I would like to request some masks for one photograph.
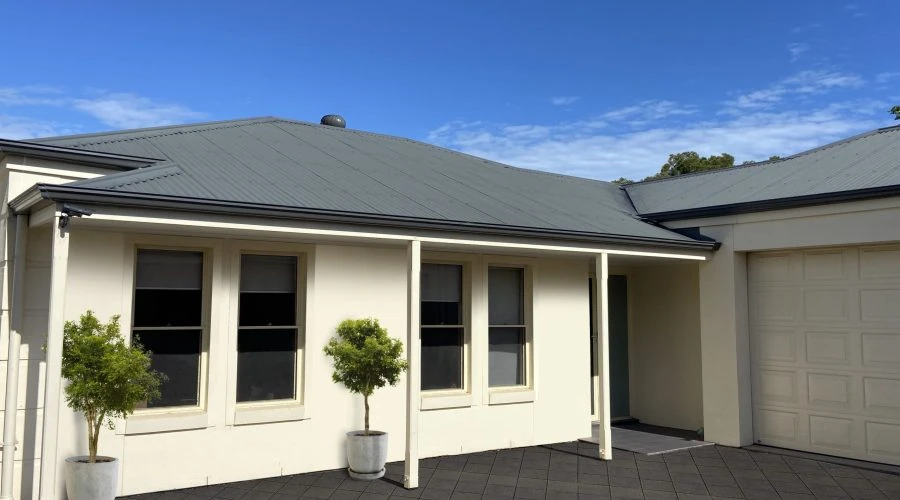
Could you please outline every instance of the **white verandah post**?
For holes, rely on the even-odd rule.
[[[408,367],[407,376],[407,408],[406,431],[406,447],[404,477],[404,487],[410,489],[418,487],[418,417],[420,402],[420,306],[421,241],[412,239],[408,244],[408,307],[407,352]]]
[[[609,359],[608,280],[609,273],[608,254],[604,252],[596,256],[594,260],[595,270],[594,293],[597,303],[597,309],[593,320],[598,323],[594,326],[598,333],[597,340],[597,367],[599,379],[599,393],[597,397],[598,406],[597,411],[599,422],[598,438],[599,444],[599,455],[601,459],[612,460],[611,417],[610,383],[609,376]]]
[[[58,462],[57,452],[58,444],[58,423],[60,411],[62,384],[61,372],[63,331],[65,319],[65,295],[70,237],[67,230],[60,226],[60,220],[65,217],[58,210],[51,226],[51,279],[46,350],[46,365],[42,445],[40,467],[40,500],[57,500],[62,494],[56,490],[59,484],[57,473],[61,466]]]

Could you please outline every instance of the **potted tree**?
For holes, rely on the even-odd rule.
[[[159,387],[162,376],[150,369],[150,355],[138,345],[127,346],[120,334],[119,316],[113,316],[108,323],[102,323],[88,310],[77,322],[67,321],[64,327],[62,374],[68,381],[65,391],[67,404],[74,410],[83,414],[87,424],[88,455],[67,458],[65,465],[66,490],[69,500],[114,500],[118,484],[119,459],[97,455],[99,435],[103,427],[114,428],[114,418],[127,418],[139,403],[159,397]]]
[[[401,341],[388,336],[387,330],[374,318],[344,320],[337,328],[337,338],[332,338],[324,349],[325,354],[333,359],[334,365],[333,380],[343,385],[353,393],[362,394],[364,404],[364,429],[348,432],[346,446],[350,477],[357,479],[377,479],[384,475],[387,456],[388,435],[384,432],[369,430],[369,398],[375,390],[388,384],[396,386],[400,375],[407,367],[406,361],[402,359],[403,349]]]

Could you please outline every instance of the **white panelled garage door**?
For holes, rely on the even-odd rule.
[[[872,247],[815,249],[750,254],[748,262],[754,436],[756,443],[900,465],[900,246]]]

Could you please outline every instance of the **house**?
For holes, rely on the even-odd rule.
[[[900,127],[880,129],[777,161],[626,186],[516,168],[414,141],[343,128],[272,118],[262,118],[0,143],[4,271],[1,370],[6,378],[4,451],[3,481],[14,483],[16,498],[62,498],[62,461],[87,449],[82,420],[65,406],[60,369],[62,324],[90,308],[103,318],[120,314],[124,333],[152,350],[154,367],[169,376],[159,399],[101,437],[99,453],[122,458],[121,495],[344,467],[343,434],[361,426],[362,401],[333,383],[322,348],[343,318],[372,316],[403,340],[411,369],[398,386],[382,389],[372,399],[372,426],[390,433],[389,460],[406,460],[406,486],[416,487],[419,458],[574,440],[590,435],[592,422],[600,421],[599,456],[611,458],[610,422],[628,416],[649,424],[705,431],[705,439],[729,446],[761,444],[900,465]]]

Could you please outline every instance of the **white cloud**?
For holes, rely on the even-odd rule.
[[[612,110],[601,114],[599,118],[607,122],[623,122],[632,126],[643,126],[656,120],[660,120],[668,117],[689,115],[697,113],[698,109],[692,105],[685,105],[671,101],[665,100],[646,100],[634,105]]]
[[[34,105],[47,106],[57,106],[64,105],[66,101],[61,90],[54,87],[39,85],[30,85],[18,87],[4,87],[0,88],[0,105],[9,106],[30,106]]]
[[[816,94],[824,94],[832,91],[859,88],[867,82],[860,76],[853,74],[822,70],[806,70],[794,74],[766,88],[752,91],[728,100],[724,103],[727,107],[725,112],[742,112],[746,110],[754,110],[771,109],[792,97],[801,97]]]
[[[105,125],[115,128],[135,128],[176,124],[201,119],[207,115],[182,105],[156,101],[149,98],[130,93],[112,93],[101,90],[88,91],[89,97],[70,94],[61,89],[46,85],[26,85],[14,87],[0,87],[0,111],[4,108],[18,108],[14,116],[0,114],[3,120],[0,124],[0,137],[30,138],[61,133],[78,127],[67,126],[63,127],[56,124],[21,117],[26,110],[33,115],[43,114],[40,108],[56,108],[53,113],[86,113]]]
[[[893,72],[886,72],[880,73],[875,76],[875,82],[879,84],[884,84],[896,78],[900,77],[900,71]]]
[[[51,136],[78,133],[78,130],[72,127],[68,127],[58,123],[17,116],[4,115],[0,114],[0,138],[18,140],[24,140]]]
[[[135,128],[170,125],[203,118],[205,114],[190,109],[181,105],[157,102],[147,98],[128,93],[114,93],[91,99],[74,99],[74,107],[93,116],[103,123],[118,128]]]
[[[852,13],[852,17],[863,17],[867,15],[867,12],[862,11],[859,5],[855,3],[849,3],[844,6],[844,9]]]
[[[553,105],[560,106],[567,106],[575,103],[580,100],[580,96],[558,96],[556,97],[552,97],[550,101]]]
[[[810,50],[810,46],[805,43],[791,43],[787,45],[787,49],[791,56],[791,62],[794,62],[800,59],[801,56],[806,52]]]
[[[816,30],[823,27],[823,24],[819,22],[812,22],[804,25],[796,26],[788,31],[792,34],[800,34],[811,31]]]
[[[780,111],[751,111],[735,116],[719,115],[713,119],[698,117],[683,120],[678,123],[651,123],[639,129],[603,128],[574,130],[571,123],[552,125],[508,125],[480,122],[452,122],[431,132],[427,141],[512,165],[592,178],[611,180],[621,176],[637,179],[656,173],[669,154],[680,151],[693,150],[705,155],[727,152],[735,156],[738,162],[765,159],[774,154],[786,156],[881,125],[885,103],[874,101],[849,101],[803,109]],[[622,115],[622,110],[615,110],[614,116]]]

